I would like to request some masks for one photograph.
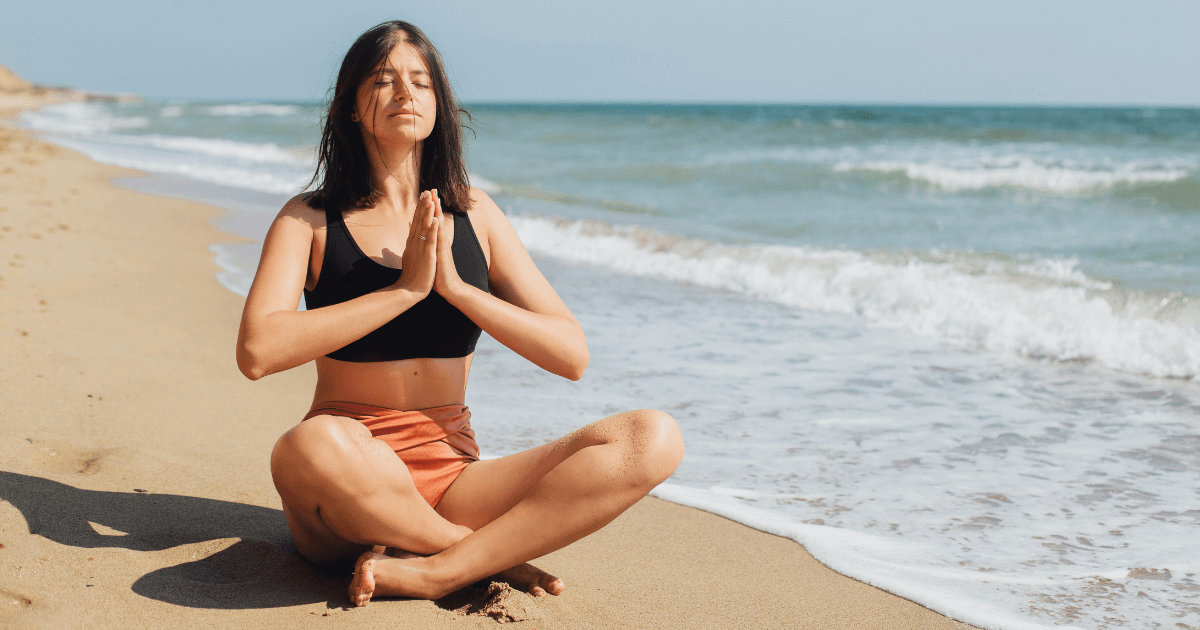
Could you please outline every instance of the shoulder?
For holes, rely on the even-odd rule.
[[[504,213],[490,197],[486,192],[471,186],[470,191],[471,206],[468,213],[473,227],[483,238],[512,229]]]
[[[275,219],[276,223],[286,222],[302,224],[314,230],[326,228],[326,217],[324,211],[313,207],[310,203],[313,193],[305,192],[295,196],[285,203]]]
[[[479,217],[483,220],[490,220],[496,217],[496,215],[503,216],[503,213],[489,195],[478,188],[472,187],[469,189],[471,206],[469,211],[472,219]]]

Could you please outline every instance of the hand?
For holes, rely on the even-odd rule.
[[[457,272],[453,259],[452,246],[454,235],[454,217],[443,213],[439,197],[434,189],[434,197],[436,208],[436,218],[440,226],[438,234],[437,255],[437,265],[434,283],[434,290],[445,298],[450,299],[454,292],[463,288],[464,283]]]
[[[421,193],[414,213],[402,259],[402,274],[395,285],[424,297],[432,290],[437,266],[439,222],[435,216],[438,209],[433,190]]]

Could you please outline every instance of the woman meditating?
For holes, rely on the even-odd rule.
[[[310,413],[276,442],[270,466],[298,552],[317,565],[334,566],[356,560],[349,598],[360,607],[377,595],[434,599],[493,575],[535,595],[561,594],[563,581],[524,563],[570,544],[607,524],[673,473],[684,453],[680,432],[669,415],[653,410],[630,411],[605,418],[540,447],[482,462],[464,401],[473,352],[481,330],[541,368],[574,381],[582,377],[590,357],[580,325],[535,266],[506,217],[486,194],[469,186],[463,155],[460,112],[436,49],[416,27],[399,21],[378,25],[356,40],[343,60],[323,131],[314,191],[287,202],[267,233],[257,274],[245,304],[237,348],[238,367],[252,380],[316,360],[318,379]],[[296,311],[303,291],[308,310]]]

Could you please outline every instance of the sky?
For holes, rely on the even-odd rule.
[[[1009,2],[858,0],[820,2],[744,0],[611,0],[581,3],[545,0],[388,2],[380,0],[209,0],[205,3],[157,0],[8,0],[0,26],[0,62],[31,81],[100,91],[131,92],[155,99],[270,100],[317,100],[325,97],[343,53],[359,34],[384,19],[405,19],[422,28],[442,52],[461,99],[467,102],[618,102],[960,104],[1128,104],[1200,106],[1200,0],[1091,1],[1013,0]]]

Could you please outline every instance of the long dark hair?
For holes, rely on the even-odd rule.
[[[458,105],[445,72],[440,54],[420,29],[405,21],[389,21],[377,25],[360,36],[350,48],[343,59],[323,126],[316,170],[308,186],[321,182],[307,200],[314,208],[342,210],[369,207],[382,195],[372,180],[369,157],[359,126],[351,117],[355,111],[358,88],[368,77],[377,72],[395,46],[405,42],[413,45],[422,56],[428,68],[437,108],[435,124],[431,134],[422,143],[419,186],[423,190],[437,188],[444,209],[451,212],[466,211],[471,207],[469,185],[463,150],[463,125],[459,115],[470,115]]]

